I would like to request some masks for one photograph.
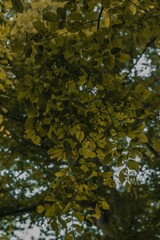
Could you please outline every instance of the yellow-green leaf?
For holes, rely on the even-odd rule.
[[[34,135],[31,137],[31,141],[32,140],[34,144],[38,145],[40,142],[41,138],[38,136]]]
[[[1,80],[5,80],[6,76],[4,72],[3,72],[1,68],[0,69],[1,73],[0,71],[0,78]]]
[[[148,138],[147,137],[144,133],[141,133],[136,136],[138,137],[140,141],[145,143],[148,142]]]
[[[109,28],[110,26],[110,18],[109,14],[106,14],[104,21],[104,24],[106,28]]]
[[[158,152],[160,152],[160,140],[158,139],[154,139],[153,141],[153,145],[154,149]]]
[[[75,212],[74,215],[80,222],[83,222],[84,220],[84,215],[83,217],[82,213],[78,212]]]
[[[129,55],[125,53],[120,53],[119,61],[122,62],[127,62],[131,61],[131,59],[130,55]]]
[[[96,204],[95,209],[96,217],[97,215],[98,219],[101,217],[101,211],[98,205],[99,204]]]
[[[81,130],[79,131],[77,131],[76,136],[77,140],[81,143],[83,141],[84,137],[85,136],[83,131]]]
[[[45,208],[44,206],[40,205],[37,207],[37,212],[40,214],[44,212]]]
[[[77,201],[81,201],[88,200],[87,196],[81,195],[83,196],[79,195],[76,195],[76,199]]]
[[[97,176],[97,172],[95,171],[93,171],[90,177],[96,177]]]
[[[65,172],[58,172],[54,174],[58,177],[61,177],[65,175]]]
[[[0,90],[4,91],[4,87],[0,82]]]
[[[96,155],[96,153],[91,150],[87,150],[89,151],[86,151],[86,153],[84,157],[85,158],[94,158]]]
[[[109,205],[106,201],[102,201],[101,203],[102,207],[102,209],[108,210],[109,209]]]
[[[2,115],[0,115],[0,125],[2,123],[3,119]]]
[[[137,12],[137,9],[133,4],[129,6],[129,9],[132,13],[134,16]]]

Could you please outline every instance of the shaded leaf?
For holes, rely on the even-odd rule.
[[[133,160],[129,160],[128,164],[128,168],[134,170],[138,172],[139,170],[139,163]]]
[[[158,152],[160,152],[160,140],[158,139],[154,139],[153,141],[153,145],[154,149]]]
[[[11,0],[12,5],[14,9],[18,12],[23,13],[23,5],[21,0]]]
[[[43,14],[43,18],[48,21],[51,22],[57,22],[59,18],[58,17],[55,13],[51,12],[47,12]]]

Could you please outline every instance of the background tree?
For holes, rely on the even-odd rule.
[[[7,239],[13,235],[17,222],[25,222],[28,217],[34,222],[44,220],[35,212],[36,206],[38,212],[49,219],[56,239],[70,239],[74,236],[78,239],[102,239],[100,232],[93,228],[92,224],[99,226],[103,233],[103,239],[141,239],[145,236],[150,238],[159,239],[159,223],[158,216],[160,207],[158,198],[160,145],[159,134],[159,86],[158,82],[159,64],[159,18],[160,10],[159,1],[93,1],[41,1],[22,2],[12,1],[1,1],[1,15],[2,27],[0,32],[2,36],[1,47],[1,104],[1,200],[1,224]],[[140,58],[145,58],[145,64],[149,65],[150,72],[146,74],[140,74],[136,67]],[[29,216],[22,214],[29,212]],[[16,219],[11,216],[18,215]],[[124,191],[125,187],[129,192]]]

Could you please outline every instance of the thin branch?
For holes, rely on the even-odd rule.
[[[36,209],[39,204],[37,204],[35,205],[23,208],[11,209],[7,208],[0,211],[0,218],[4,218],[9,216],[13,216],[26,213],[32,212],[36,212]]]
[[[9,119],[16,120],[18,122],[25,123],[25,118],[20,118],[16,116],[12,113],[6,112],[7,113],[0,111],[0,113],[1,115],[9,118]]]
[[[124,76],[123,80],[127,79],[127,78],[131,73],[131,72],[137,64],[140,59],[142,56],[146,51],[149,46],[151,46],[152,42],[153,44],[154,42],[157,38],[158,37],[154,37],[150,40],[151,41],[147,43],[145,47],[139,55],[139,56],[136,60],[134,64],[130,67],[128,73]]]
[[[0,219],[10,216],[17,216],[21,214],[29,213],[34,212],[36,213],[36,210],[37,206],[42,205],[46,202],[44,202],[44,198],[46,195],[48,190],[45,190],[39,197],[38,195],[39,199],[36,199],[37,195],[36,195],[32,198],[28,199],[28,201],[27,202],[24,198],[24,202],[19,202],[15,203],[15,199],[11,199],[10,202],[11,202],[11,206],[8,205],[7,202],[5,206],[1,206],[0,211]]]
[[[99,16],[97,22],[98,20],[97,27],[97,32],[100,28],[100,22],[103,11],[104,8],[102,7],[100,11]]]
[[[121,88],[125,89],[128,93],[130,93],[132,97],[136,99],[143,109],[145,109],[145,108],[142,102],[141,103],[138,97],[138,95],[137,97],[133,91],[129,89],[120,82],[115,76],[107,67],[106,65],[107,72],[108,71],[110,73],[116,82],[118,84],[122,87]]]
[[[160,154],[148,143],[146,143],[146,145],[150,151],[154,154],[155,157],[160,158]]]
[[[128,0],[131,4],[137,7],[138,9],[143,11],[156,20],[157,23],[160,27],[159,19],[158,21],[157,16],[152,15],[150,12],[145,9],[144,9],[140,7],[135,3],[130,0]]]

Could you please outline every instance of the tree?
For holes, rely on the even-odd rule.
[[[148,236],[152,239],[160,239],[158,215],[160,207],[158,197],[160,147],[159,124],[159,88],[158,75],[160,31],[159,29],[160,5],[159,1],[144,0],[106,1],[95,0],[85,1],[42,1],[40,5],[35,1],[13,1],[1,1],[1,57],[0,89],[1,93],[0,127],[1,139],[1,173],[0,204],[2,223],[2,229],[7,233],[6,238],[11,237],[18,221],[24,222],[28,217],[34,221],[43,220],[44,216],[48,219],[57,239],[90,239],[102,239],[102,235],[92,228],[92,224],[98,226],[103,232],[103,239],[141,239]],[[145,57],[146,64],[151,68],[149,73],[141,75],[136,67],[139,60]],[[16,221],[11,217],[17,214],[19,217]],[[13,221],[7,221],[9,215]],[[23,216],[28,211],[31,215]]]

